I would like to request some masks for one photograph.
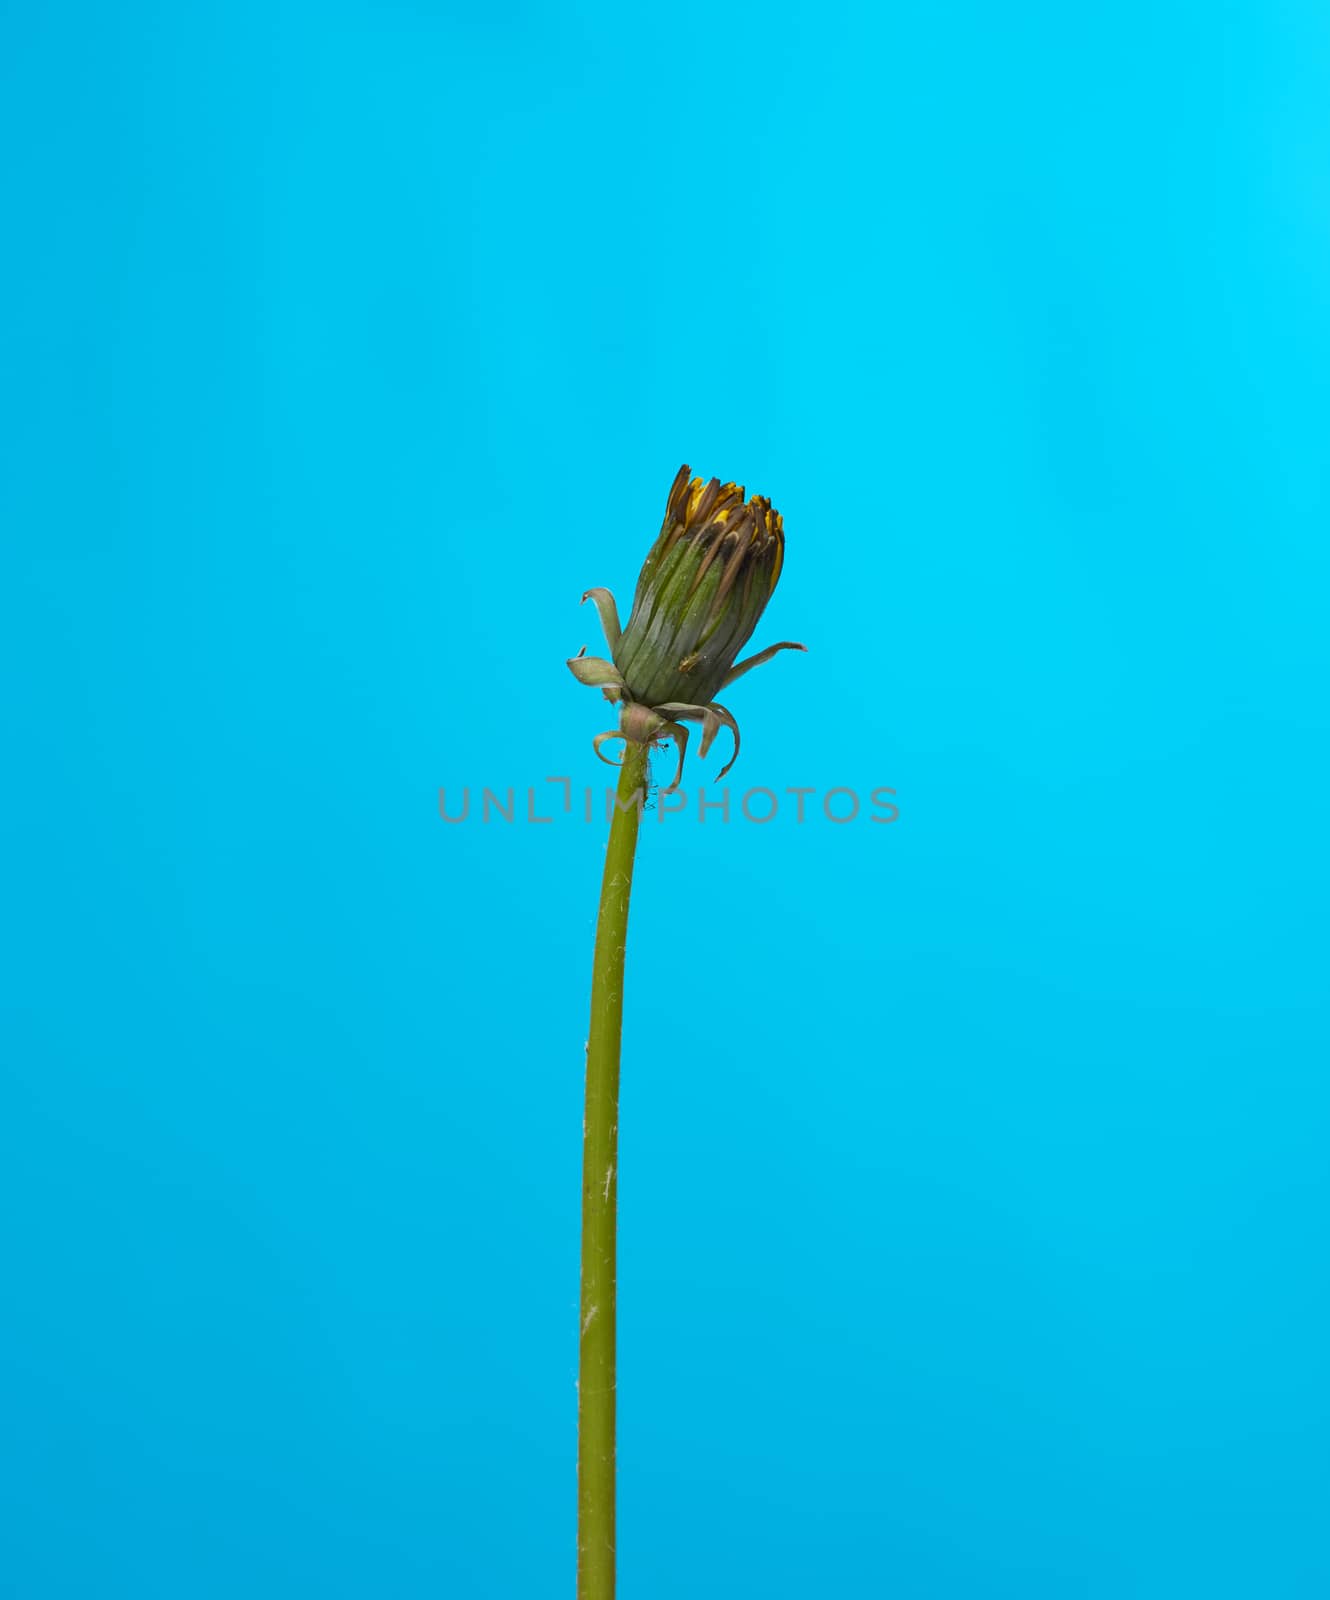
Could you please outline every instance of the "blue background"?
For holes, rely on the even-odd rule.
[[[0,51],[4,183],[2,501],[7,990],[1,1136],[4,1590],[18,1597],[540,1597],[572,1592],[581,1053],[603,824],[442,824],[438,787],[604,783],[589,743],[608,711],[561,663],[599,633],[581,590],[606,583],[626,602],[680,460],[771,494],[787,516],[786,577],[754,641],[806,640],[727,695],[746,737],[733,785],[896,787],[899,822],[648,825],[630,951],[622,1137],[620,1552],[623,1597],[856,1595],[922,1600],[1322,1597],[1330,1586],[1325,929],[1327,374],[1330,369],[1330,22],[1319,3],[812,5],[281,4],[12,7]]]

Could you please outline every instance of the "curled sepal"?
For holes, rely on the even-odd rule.
[[[624,687],[622,677],[613,663],[602,658],[587,656],[584,650],[566,662],[570,670],[580,683],[590,686],[610,686],[620,690]]]
[[[729,762],[721,769],[716,778],[717,783],[725,776],[737,761],[740,749],[740,735],[738,723],[730,712],[718,703],[712,702],[708,709],[716,716],[720,723],[729,729],[733,736],[734,748]]]
[[[613,740],[622,740],[626,743],[625,735],[616,729],[600,733],[593,738],[593,748],[597,757],[607,764],[614,766],[622,766],[623,762],[622,756],[617,759],[603,754],[601,747],[604,743]]]
[[[734,749],[730,760],[717,775],[717,781],[725,776],[737,760],[740,742],[738,725],[731,713],[717,702],[707,706],[667,703],[654,709],[663,714],[668,714],[677,720],[697,721],[702,724],[703,730],[700,754],[704,759],[722,725],[731,731],[734,742]]]
[[[610,590],[603,587],[596,587],[585,592],[582,597],[582,603],[591,598],[599,614],[604,636],[612,654],[617,647],[621,636],[621,628],[616,603]]]
[[[783,641],[764,650],[740,662],[731,669],[723,681],[721,687],[726,688],[747,672],[765,663],[782,650],[793,649],[806,652],[807,647],[802,644],[788,641]]]
[[[689,735],[687,729],[677,722],[665,722],[656,732],[655,737],[659,739],[671,738],[675,742],[678,753],[678,762],[674,776],[670,784],[659,792],[663,794],[671,793],[678,788],[682,778]]]
[[[654,709],[677,720],[700,722],[703,728],[700,755],[705,758],[722,722],[711,707],[677,702],[667,702]]]

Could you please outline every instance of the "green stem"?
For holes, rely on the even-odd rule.
[[[615,1580],[616,1277],[617,1135],[625,947],[635,851],[646,787],[648,746],[627,741],[605,860],[593,964],[591,1013],[587,1058],[582,1207],[581,1327],[578,1402],[578,1600],[614,1600]]]

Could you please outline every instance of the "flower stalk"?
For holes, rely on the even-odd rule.
[[[647,783],[648,745],[627,745],[607,847],[593,961],[591,1017],[587,1048],[582,1195],[582,1268],[580,1304],[578,1498],[578,1600],[612,1600],[615,1591],[616,1287],[619,1077],[626,937],[636,845]]]

